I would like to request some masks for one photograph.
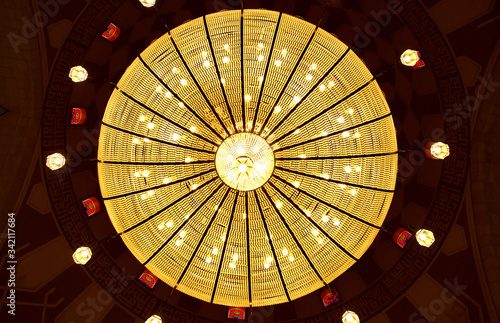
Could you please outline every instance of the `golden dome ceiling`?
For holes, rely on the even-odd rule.
[[[204,301],[233,306],[262,306],[286,302],[310,293],[335,279],[359,259],[371,244],[384,220],[393,196],[397,171],[397,142],[392,117],[382,91],[362,61],[333,35],[298,18],[266,10],[223,11],[193,20],[174,29],[152,43],[127,69],[110,99],[104,115],[99,144],[98,169],[101,190],[111,221],[134,256],[165,283]]]

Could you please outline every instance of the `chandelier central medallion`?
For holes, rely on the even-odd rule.
[[[256,189],[260,187],[268,181],[272,174],[274,169],[274,155],[272,150],[268,143],[261,137],[257,135],[249,133],[237,133],[226,139],[217,150],[215,162],[217,171],[219,176],[223,182],[232,188],[242,191],[248,191]]]

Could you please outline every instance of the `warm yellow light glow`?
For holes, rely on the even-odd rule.
[[[423,229],[421,229],[416,232],[415,237],[417,241],[420,245],[425,247],[429,247],[435,242],[435,238],[433,232],[429,230]]]
[[[418,61],[419,61],[418,52],[414,50],[408,49],[402,53],[401,58],[401,62],[403,65],[410,66],[415,66]]]
[[[62,168],[65,164],[66,159],[65,158],[62,154],[58,153],[53,153],[55,154],[48,155],[46,161],[46,165],[49,169],[54,170],[56,170]]]
[[[145,7],[153,7],[155,4],[156,0],[139,0],[141,4]],[[148,323],[158,323],[156,322],[145,322]],[[160,321],[159,323],[161,323]]]
[[[119,91],[113,91],[102,120],[113,127],[102,127],[100,132],[97,167],[102,196],[112,223],[119,233],[138,225],[126,233],[124,243],[141,262],[152,257],[147,268],[173,288],[181,272],[186,272],[175,290],[200,299],[227,306],[270,306],[288,301],[285,290],[293,300],[313,292],[324,284],[309,266],[314,265],[326,283],[330,283],[361,258],[377,234],[392,199],[397,169],[398,155],[386,155],[399,149],[389,108],[377,81],[355,53],[329,33],[303,20],[268,10],[223,11],[190,21],[173,29],[153,42],[124,72]],[[250,305],[247,274],[251,276],[252,300]],[[345,166],[353,168],[350,174],[345,173]],[[377,190],[361,189],[357,186],[372,187]],[[283,282],[279,279],[278,270],[282,270]],[[147,178],[141,174],[146,170],[150,172]],[[364,134],[356,140],[356,132]],[[353,187],[358,192],[351,197]],[[346,183],[343,190],[338,183]]]
[[[195,132],[197,128],[194,126],[193,125],[190,129],[190,130],[193,134]]]
[[[148,126],[149,129],[153,129],[154,128],[154,124],[153,123],[149,123]]]
[[[449,156],[450,152],[449,147],[448,145],[441,142],[434,142],[430,147],[430,153],[434,158],[439,159],[443,159]]]
[[[325,223],[329,221],[329,217],[325,215],[325,216],[322,217],[322,221],[325,222]]]
[[[282,65],[282,61],[278,60],[276,60],[275,63],[276,66],[279,67]]]
[[[350,311],[346,311],[343,315],[342,318],[342,322],[345,323],[360,323],[360,320],[358,316],[355,312]]]
[[[157,86],[156,88],[156,92],[161,92],[162,88],[161,86]]]
[[[204,260],[208,263],[211,263],[212,259],[211,261],[211,258],[206,258],[206,260]]]
[[[70,69],[69,76],[73,82],[81,82],[85,81],[88,77],[88,73],[85,68],[84,68],[81,66],[75,66]]]
[[[345,172],[348,173],[350,173],[352,169],[351,168],[350,166],[346,166],[345,168]]]
[[[226,56],[226,57],[223,58],[223,63],[227,64],[228,63],[230,62],[230,58]]]
[[[344,121],[344,119],[342,116],[338,118],[338,122],[341,123],[345,122]]]
[[[217,150],[215,161],[217,173],[226,184],[233,188],[244,191],[256,189],[264,184],[272,174],[274,167],[274,156],[271,148],[263,138],[254,134],[246,133],[237,133],[227,138]]]
[[[345,138],[349,137],[349,133],[350,132],[346,131],[342,133],[342,136]]]
[[[91,259],[92,255],[91,249],[88,247],[79,247],[73,254],[73,259],[76,264],[84,265]]]
[[[184,86],[187,85],[187,80],[183,79],[182,79],[180,83],[182,83],[180,84]]]
[[[145,121],[145,118],[142,114],[139,119],[141,120],[139,121]]]
[[[157,315],[154,315],[150,317],[144,322],[147,323],[162,323],[162,321],[161,317]]]
[[[288,250],[287,249],[283,249],[282,252],[284,256],[288,255]]]
[[[142,172],[142,176],[144,177],[148,177],[149,175],[149,171],[146,170]]]
[[[185,159],[185,163],[190,163],[192,161],[190,157],[186,157]]]

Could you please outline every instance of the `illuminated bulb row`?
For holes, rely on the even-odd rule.
[[[171,228],[173,225],[174,224],[170,221],[166,222],[168,223],[162,222],[158,225],[158,229],[160,230],[164,229],[165,225],[167,228]]]
[[[151,190],[147,192],[147,196],[146,194],[142,194],[141,197],[142,200],[144,200],[149,196],[150,196],[154,195],[154,191]]]
[[[140,172],[135,172],[134,175],[136,177],[140,177],[142,175],[144,177],[148,177],[150,173],[148,170],[144,170],[144,172],[143,170],[141,174]]]

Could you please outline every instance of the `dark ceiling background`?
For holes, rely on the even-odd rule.
[[[246,1],[245,8],[265,8],[299,16],[314,24],[321,20],[320,25],[357,51],[374,75],[384,72],[378,79],[393,113],[400,149],[413,149],[400,156],[397,190],[386,221],[387,225],[425,227],[434,231],[437,241],[430,249],[422,248],[414,241],[403,250],[393,243],[390,235],[381,232],[370,249],[359,262],[330,285],[339,291],[342,302],[324,309],[320,299],[321,290],[287,304],[253,309],[253,322],[340,322],[340,316],[347,308],[356,311],[364,322],[497,322],[500,305],[500,255],[498,206],[500,152],[495,148],[499,140],[499,66],[500,4],[494,0],[468,1],[444,0],[278,1]],[[161,281],[152,290],[137,279],[144,269],[118,238],[101,242],[93,251],[93,259],[84,267],[75,265],[70,257],[75,248],[107,239],[115,233],[104,208],[92,217],[86,216],[81,201],[91,196],[100,197],[95,161],[100,123],[112,86],[99,81],[74,84],[66,77],[71,66],[84,65],[95,79],[110,79],[116,82],[133,59],[154,40],[165,32],[160,16],[172,28],[197,17],[224,9],[239,9],[241,4],[236,0],[178,1],[157,1],[160,15],[132,0],[66,0],[13,2],[1,0],[1,56],[2,94],[0,103],[8,112],[0,117],[2,227],[0,284],[2,288],[1,320],[7,322],[142,322],[153,313],[162,311],[165,322],[224,322],[228,307],[209,304],[174,291]],[[8,212],[16,213],[16,317],[9,315],[6,304],[9,300],[6,227]],[[444,161],[425,160],[421,149],[429,139],[448,142],[453,154]],[[418,70],[393,65],[406,48],[420,49],[428,66]],[[69,156],[65,171],[51,172],[43,165],[46,155],[57,151]],[[86,107],[88,116],[83,127],[69,124],[71,107]],[[119,38],[111,43],[100,36],[110,21],[122,28]],[[38,28],[30,28],[31,17],[39,18]]]

